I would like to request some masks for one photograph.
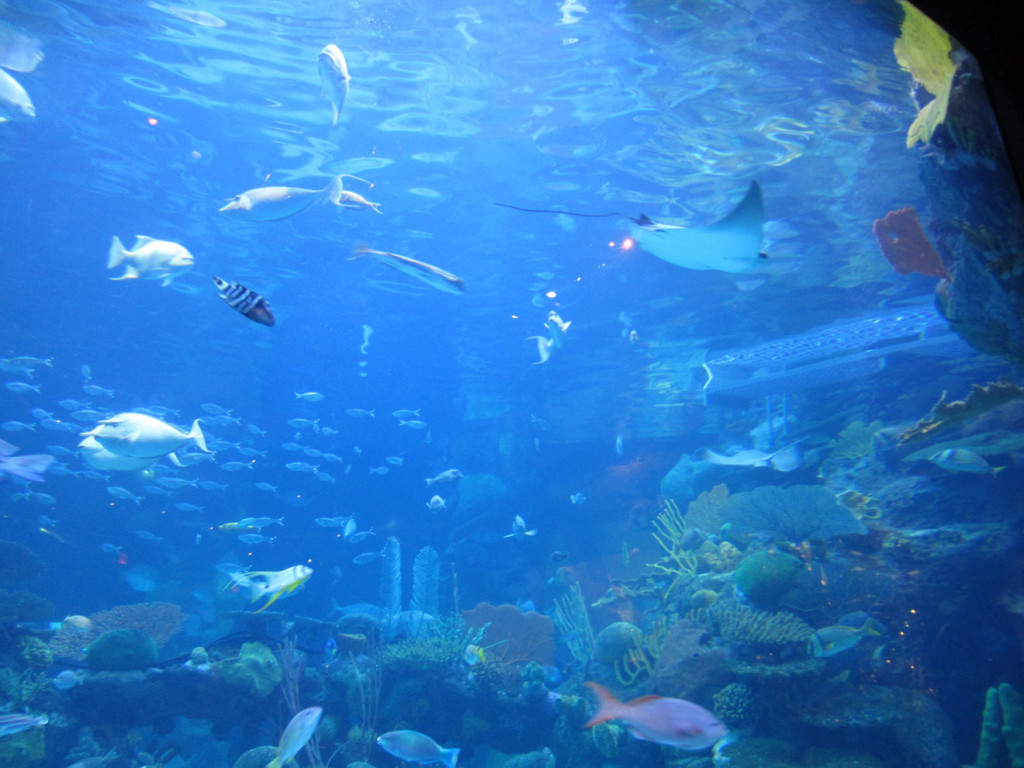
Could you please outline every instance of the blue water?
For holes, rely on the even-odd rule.
[[[45,58],[33,72],[12,72],[35,102],[36,118],[0,123],[0,359],[28,355],[51,359],[28,376],[4,370],[3,381],[29,381],[39,392],[0,391],[0,419],[36,425],[0,434],[25,454],[74,447],[95,421],[75,422],[57,401],[72,397],[111,414],[154,405],[174,409],[167,421],[187,428],[209,402],[230,410],[239,424],[202,424],[206,435],[267,453],[251,458],[226,447],[209,462],[87,479],[80,456],[56,456],[67,469],[26,490],[51,494],[54,503],[15,499],[20,486],[0,485],[0,537],[32,548],[48,566],[30,588],[54,602],[53,620],[149,599],[177,603],[193,618],[169,650],[186,651],[232,628],[216,612],[247,608],[214,566],[227,562],[264,572],[307,563],[315,573],[302,590],[273,606],[292,614],[324,618],[336,603],[380,602],[380,563],[351,563],[394,535],[402,544],[407,591],[413,554],[427,544],[442,553],[442,610],[529,601],[548,614],[560,589],[553,551],[567,552],[591,603],[615,580],[636,577],[619,555],[634,546],[655,558],[650,530],[663,478],[682,455],[807,441],[809,455],[797,481],[813,484],[828,441],[854,420],[897,427],[923,417],[946,389],[954,399],[1011,368],[961,346],[943,356],[906,351],[805,387],[717,399],[704,392],[703,361],[802,335],[928,303],[936,279],[895,273],[881,255],[870,225],[890,210],[914,205],[925,225],[933,205],[920,178],[922,151],[905,149],[906,130],[916,114],[908,75],[891,54],[902,13],[896,4],[823,2],[592,3],[584,10],[552,2],[209,2],[193,5],[33,1],[4,4],[0,19],[40,40]],[[687,270],[627,246],[632,216],[702,226],[727,215],[754,179],[764,188],[766,260],[749,274]],[[344,185],[380,205],[381,214],[318,204],[285,221],[250,222],[217,211],[236,194],[268,184],[320,189],[341,172],[363,178]],[[104,261],[113,235],[130,246],[137,234],[181,243],[195,256],[195,267],[166,287],[152,280],[112,281]],[[438,266],[465,280],[464,295],[447,294],[352,254],[359,243]],[[317,78],[317,53],[332,41],[345,53],[352,89],[335,128]],[[252,323],[218,299],[211,276],[238,281],[266,296],[278,319],[272,329]],[[953,486],[961,509],[980,486],[1011,488],[1016,466],[995,479],[928,468],[937,499]],[[276,540],[247,547],[218,525],[263,515],[286,520],[261,532]],[[737,491],[791,480],[763,469],[697,479],[694,495],[725,479]],[[564,343],[541,365],[535,340],[552,310],[570,324]],[[145,492],[154,473],[227,484],[223,491],[187,487],[164,497]],[[377,534],[354,546],[312,519],[349,515]],[[504,539],[516,514],[539,533],[522,541]],[[494,204],[619,216],[588,218],[518,211]],[[51,410],[71,431],[47,431],[30,412]],[[409,429],[390,413],[415,408],[427,429]],[[455,467],[467,477],[428,488],[423,480]],[[286,450],[288,441],[338,456],[338,462]],[[317,465],[331,480],[285,468],[295,460]],[[749,434],[785,406],[790,422]],[[110,496],[106,486],[126,487],[140,503]],[[112,397],[85,395],[85,382],[114,390]],[[434,491],[447,499],[447,511],[427,511]],[[293,417],[318,421],[318,430],[290,428]],[[252,469],[223,471],[228,461],[247,461]],[[310,390],[325,395],[319,403],[294,397]],[[956,736],[969,745],[975,722]],[[488,496],[489,475],[505,488]]]

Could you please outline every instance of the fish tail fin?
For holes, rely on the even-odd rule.
[[[373,251],[364,243],[357,243],[352,255],[348,260],[353,260],[358,259],[367,254]]]
[[[440,749],[440,755],[442,764],[446,766],[446,768],[456,768],[456,763],[460,753],[460,748],[449,748],[447,749]]]
[[[199,419],[196,419],[193,423],[190,431],[187,436],[191,440],[193,441],[200,450],[206,453],[214,453],[207,448],[204,436],[201,430]]]
[[[1006,468],[1005,464],[1004,466],[994,467],[992,471],[992,475],[995,476],[1000,472]]]
[[[340,174],[333,178],[325,190],[328,201],[335,205],[341,205],[342,193],[344,191],[343,182],[344,174]]]
[[[118,236],[114,236],[108,251],[108,263],[107,268],[111,269],[119,265],[125,258],[126,251]]]
[[[598,700],[598,710],[582,727],[589,728],[612,719],[619,717],[623,714],[624,705],[609,691],[598,683],[587,681],[586,685],[593,691]]]
[[[333,114],[332,126],[337,126],[340,118],[340,111],[337,104],[332,101],[331,103]]]

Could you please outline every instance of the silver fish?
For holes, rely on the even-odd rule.
[[[364,245],[359,245],[354,253],[353,258],[369,255],[380,263],[412,277],[430,286],[442,291],[455,294],[459,294],[465,291],[464,281],[459,277],[436,266],[401,255],[372,249]]]
[[[333,125],[337,126],[341,111],[349,92],[350,77],[344,56],[339,48],[333,43],[325,46],[318,55],[318,71],[322,88],[322,95],[331,102],[333,111]]]

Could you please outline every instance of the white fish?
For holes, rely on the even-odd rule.
[[[108,493],[116,498],[119,498],[125,500],[130,500],[137,504],[141,503],[142,497],[137,496],[127,489],[117,486],[110,486],[106,488]]]
[[[356,544],[360,543],[370,536],[375,534],[372,528],[355,533],[347,537],[349,542]]]
[[[333,43],[325,46],[318,55],[318,71],[322,89],[322,95],[331,102],[333,111],[333,125],[337,125],[343,105],[348,95],[350,78],[345,58],[340,49]]]
[[[524,519],[520,516],[516,515],[512,524],[512,533],[504,535],[504,538],[514,538],[518,540],[522,540],[526,537],[530,536],[534,536],[538,533],[536,529],[527,530]]]
[[[125,263],[125,273],[119,277],[111,278],[113,280],[135,279],[140,278],[162,280],[161,285],[166,286],[176,277],[194,267],[194,258],[190,252],[180,244],[169,241],[159,240],[144,236],[137,236],[132,250],[125,249],[119,238],[114,236],[108,252],[108,270]]]
[[[450,469],[442,472],[432,478],[427,478],[425,483],[429,486],[442,482],[452,482],[462,478],[464,475],[459,469]]]
[[[348,519],[344,517],[319,517],[314,519],[314,522],[319,526],[327,528],[334,527],[343,527]]]
[[[10,24],[0,20],[0,67],[11,70],[27,73],[32,72],[44,57],[39,40],[29,36]]]
[[[97,427],[81,435],[95,437],[101,446],[111,452],[124,457],[155,459],[167,455],[191,442],[201,451],[209,453],[198,419],[193,422],[190,431],[186,433],[152,416],[131,412],[124,412],[102,421]]]
[[[539,360],[532,364],[537,365],[545,363],[550,357],[553,346],[551,339],[543,336],[530,336],[525,340],[536,340],[538,349]]]
[[[28,93],[20,83],[0,68],[0,122],[30,118],[34,118],[36,114],[34,106]]]
[[[311,402],[318,402],[324,400],[324,395],[317,392],[310,391],[310,392],[299,393],[295,392],[295,398]]]
[[[350,516],[344,523],[342,532],[343,538],[348,540],[356,533],[357,525],[354,516]]]
[[[758,467],[770,467],[782,472],[789,472],[798,468],[802,461],[802,454],[797,443],[793,443],[772,453],[767,453],[756,449],[742,450],[730,456],[723,455],[709,449],[705,449],[699,453],[699,458],[713,464],[727,466]]]
[[[429,510],[434,513],[445,510],[446,508],[446,500],[438,495],[434,495],[426,505]]]
[[[270,186],[251,189],[233,197],[219,212],[226,212],[240,218],[258,221],[275,221],[295,216],[315,204],[326,201],[340,207],[348,207],[341,203],[344,195],[343,180],[349,174],[341,174],[332,179],[324,188],[317,190],[293,187]]]
[[[667,262],[690,269],[703,270],[718,270],[734,273],[757,271],[765,262],[760,250],[762,246],[764,217],[763,197],[759,183],[753,181],[742,201],[725,217],[709,225],[688,228],[656,223],[646,218],[636,220],[632,232],[634,241],[644,250]]]
[[[90,435],[78,444],[82,457],[89,465],[99,470],[109,470],[130,471],[143,469],[155,463],[159,457],[150,457],[138,458],[123,456],[108,450],[97,441],[95,437]]]

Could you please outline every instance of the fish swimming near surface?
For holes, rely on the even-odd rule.
[[[432,739],[424,734],[410,730],[399,730],[385,733],[378,737],[377,742],[382,749],[403,761],[412,763],[429,764],[437,763],[449,768],[455,768],[460,752],[460,748],[443,748]]]
[[[995,475],[1006,467],[991,467],[983,456],[964,448],[948,448],[928,456],[928,460],[937,466],[952,472],[965,472],[977,474],[988,474]]]
[[[620,701],[604,687],[594,682],[585,683],[598,697],[598,711],[582,727],[589,728],[612,719],[618,719],[622,721],[630,735],[638,739],[688,750],[701,750],[712,746],[728,734],[728,729],[714,714],[694,703],[681,699],[656,696],[643,696],[627,702]]]
[[[184,246],[170,241],[158,240],[145,236],[136,236],[136,240],[131,250],[126,249],[118,237],[114,235],[108,253],[107,269],[112,269],[124,263],[125,273],[111,280],[142,279],[161,280],[161,285],[166,287],[177,277],[193,268],[194,264],[194,257]]]
[[[298,565],[276,572],[265,571],[259,572],[238,572],[231,575],[229,585],[236,585],[249,588],[251,592],[250,602],[255,602],[265,597],[269,598],[267,602],[254,613],[259,613],[266,609],[278,599],[295,591],[312,576],[313,569],[305,565]]]
[[[376,250],[360,244],[354,252],[353,259],[368,255],[380,263],[414,278],[432,287],[448,293],[459,294],[465,292],[465,285],[462,279],[453,274],[433,265],[404,256],[398,254]]]
[[[322,708],[313,706],[302,710],[293,716],[282,734],[275,757],[267,764],[265,768],[280,768],[287,763],[291,762],[293,757],[305,746],[313,736],[320,721],[323,712]]]
[[[12,120],[18,120],[36,117],[35,108],[28,93],[20,83],[4,71],[0,69],[0,123]]]
[[[318,72],[322,89],[322,96],[330,101],[333,111],[333,120],[332,125],[337,126],[342,108],[349,92],[350,76],[345,58],[341,50],[333,43],[325,46],[318,55]]]
[[[6,441],[0,440],[0,478],[9,475],[36,482],[44,482],[44,472],[57,460],[54,456],[47,454],[13,456],[19,449]]]
[[[192,443],[201,451],[209,454],[198,418],[194,421],[189,432],[184,432],[152,416],[134,412],[123,412],[102,421],[92,430],[80,434],[86,437],[93,437],[105,450],[123,457],[154,460],[170,454],[187,444]]]
[[[213,280],[220,292],[219,296],[231,307],[249,319],[265,326],[274,326],[276,321],[269,304],[263,296],[237,282],[224,280],[214,275]]]
[[[332,179],[324,188],[317,190],[296,187],[272,186],[251,189],[237,195],[219,210],[240,218],[256,221],[278,221],[295,216],[315,204],[325,201],[341,207],[344,189],[342,180],[347,177],[365,181],[349,174],[340,174]]]

